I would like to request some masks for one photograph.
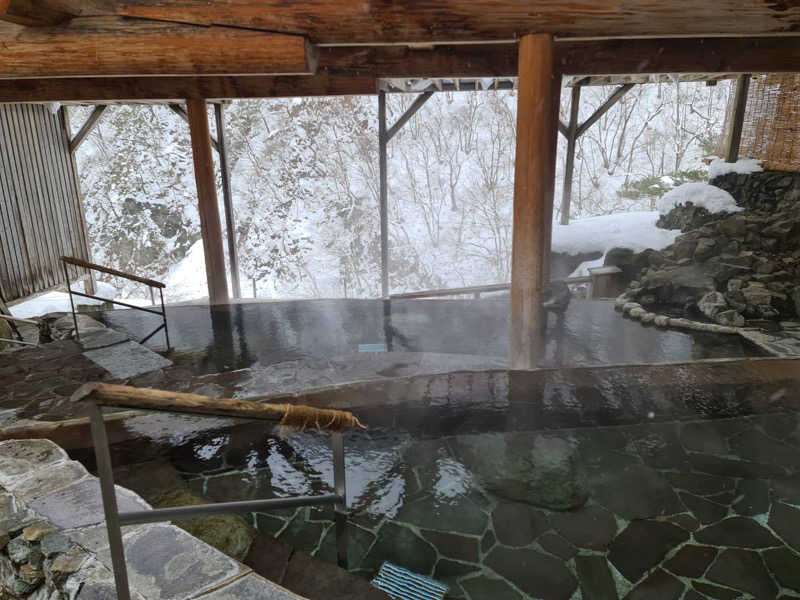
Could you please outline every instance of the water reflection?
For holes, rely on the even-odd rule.
[[[451,300],[334,300],[251,303],[221,306],[181,306],[169,308],[170,332],[174,347],[206,349],[207,357],[203,367],[206,372],[218,372],[251,367],[263,367],[294,360],[310,360],[357,354],[365,349],[373,351],[385,348],[388,352],[439,353],[506,358],[508,342],[508,300],[502,297],[479,299]],[[545,362],[551,366],[667,362],[706,358],[760,356],[760,352],[737,337],[661,330],[621,318],[609,302],[574,300],[563,316],[550,315]],[[110,326],[134,335],[147,329],[152,316],[134,311],[108,311],[97,314]]]

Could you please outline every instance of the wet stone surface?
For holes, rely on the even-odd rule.
[[[575,450],[574,474],[588,494],[584,505],[570,510],[556,510],[515,500],[497,486],[501,480],[515,487],[514,479],[537,462],[494,461],[494,478],[487,479],[477,462],[481,453],[499,457],[504,449],[534,448],[542,432],[493,433],[419,437],[384,430],[347,436],[346,449],[353,466],[349,472],[349,568],[364,578],[372,577],[384,559],[449,584],[453,599],[598,598],[776,598],[779,590],[800,594],[800,555],[792,544],[800,544],[800,510],[793,505],[800,496],[800,472],[785,459],[759,472],[756,466],[767,457],[759,450],[751,457],[744,448],[759,443],[772,432],[781,432],[774,441],[800,449],[796,414],[784,413],[644,426],[550,430],[546,436],[559,438],[558,455],[567,446]],[[277,495],[332,490],[327,438],[303,433],[269,445],[254,430],[251,445],[241,431],[231,435],[239,440],[222,452],[214,468],[207,473],[186,472],[182,475],[217,496],[256,497],[267,489]],[[265,513],[256,520],[259,529],[331,563],[335,562],[335,532],[330,515],[318,510]],[[698,455],[723,462],[711,469],[695,467]]]

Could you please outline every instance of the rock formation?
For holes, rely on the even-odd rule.
[[[630,302],[637,303],[645,311],[710,321],[721,325],[737,327],[762,324],[766,321],[780,322],[800,318],[800,175],[765,172],[748,175],[726,175],[719,178],[745,210],[734,214],[723,213],[715,214],[691,205],[678,206],[660,220],[659,226],[679,228],[685,232],[670,246],[659,252],[650,250],[627,257],[624,264],[641,268],[618,303],[621,307]]]

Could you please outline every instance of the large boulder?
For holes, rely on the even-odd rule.
[[[651,270],[641,283],[641,287],[637,291],[637,296],[654,296],[657,304],[684,308],[688,305],[694,306],[698,300],[708,293],[716,291],[716,285],[712,272],[703,264],[692,263],[686,265],[657,270]]]
[[[697,303],[698,309],[708,318],[713,320],[722,312],[728,310],[728,304],[726,298],[722,293],[715,291],[706,294]]]

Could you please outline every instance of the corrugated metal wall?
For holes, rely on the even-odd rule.
[[[59,256],[68,255],[89,260],[85,222],[76,171],[63,121],[63,112],[54,113],[48,105],[0,105],[0,289],[7,302],[53,288],[64,280]]]

